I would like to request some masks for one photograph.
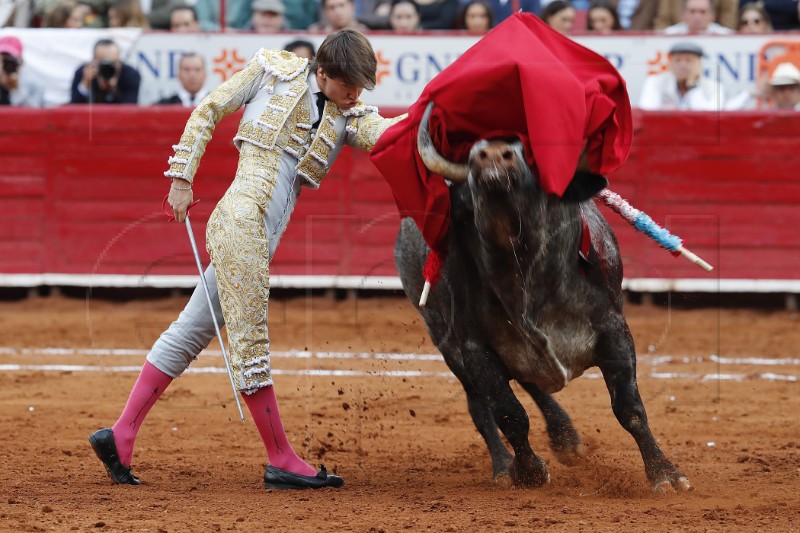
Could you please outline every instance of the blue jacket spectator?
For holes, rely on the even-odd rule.
[[[512,0],[487,0],[487,2],[492,8],[494,15],[494,25],[498,24],[507,18],[512,14]],[[541,5],[540,0],[519,0],[519,6],[522,11],[533,13],[538,15],[541,10]]]
[[[787,30],[796,29],[800,23],[798,11],[800,8],[798,5],[798,0],[763,0],[763,6],[769,14],[772,21],[773,28],[776,30]]]

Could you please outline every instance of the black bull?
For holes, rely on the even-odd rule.
[[[529,393],[545,417],[551,447],[561,462],[572,463],[582,454],[581,440],[566,412],[551,395],[590,367],[599,366],[609,392],[613,411],[620,424],[633,436],[641,452],[647,476],[655,491],[690,490],[691,485],[661,451],[652,434],[636,381],[635,346],[622,310],[622,269],[615,235],[590,198],[607,183],[604,177],[579,171],[562,199],[543,193],[525,162],[520,141],[481,140],[472,147],[466,168],[446,161],[433,151],[426,128],[430,107],[420,129],[420,152],[429,168],[458,181],[451,189],[451,223],[448,254],[439,283],[420,312],[434,343],[466,391],[469,412],[491,455],[495,480],[509,477],[516,486],[541,486],[551,479],[544,461],[534,452],[528,440],[529,424],[527,413],[512,391],[509,380],[515,380]],[[411,218],[402,222],[395,249],[395,261],[406,294],[415,306],[423,286],[422,269],[429,249]],[[593,247],[587,261],[578,256],[582,232],[581,214],[589,228]],[[498,427],[514,450],[513,457],[500,439]]]

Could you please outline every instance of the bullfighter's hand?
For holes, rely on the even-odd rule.
[[[168,195],[168,202],[173,211],[176,222],[184,222],[188,209],[193,199],[193,192],[191,189],[191,185],[188,181],[181,179],[174,179]],[[188,190],[179,190],[178,188],[183,189]]]

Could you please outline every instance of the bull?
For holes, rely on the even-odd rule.
[[[467,164],[450,163],[435,151],[427,125],[433,103],[427,108],[418,132],[418,150],[428,169],[451,180],[451,222],[448,253],[439,283],[424,307],[418,307],[432,339],[466,392],[469,414],[489,449],[495,481],[510,481],[516,486],[539,487],[551,481],[547,466],[529,445],[529,417],[510,386],[513,379],[532,397],[545,419],[551,447],[559,461],[571,464],[583,454],[583,444],[568,415],[551,395],[593,366],[599,367],[609,392],[614,415],[639,446],[648,480],[656,492],[692,490],[691,483],[661,451],[650,429],[636,379],[635,346],[623,312],[621,259],[615,235],[591,199],[607,182],[603,176],[579,170],[561,199],[542,191],[524,157],[522,143],[517,139],[483,139],[472,145]],[[395,246],[395,262],[406,294],[415,306],[424,282],[421,272],[429,250],[413,220],[403,219]],[[584,231],[591,235],[591,249],[585,258],[578,253]],[[500,439],[498,427],[513,449],[513,456]]]

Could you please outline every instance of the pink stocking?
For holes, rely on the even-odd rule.
[[[310,476],[316,475],[317,471],[296,455],[287,438],[281,421],[273,385],[259,389],[255,394],[243,394],[244,400],[259,431],[267,452],[269,463],[276,468],[301,475]]]
[[[112,428],[114,439],[122,466],[130,467],[134,444],[138,431],[150,409],[156,402],[168,385],[172,382],[173,378],[159,370],[149,362],[146,361],[138,378],[134,385],[124,409],[119,418]]]

